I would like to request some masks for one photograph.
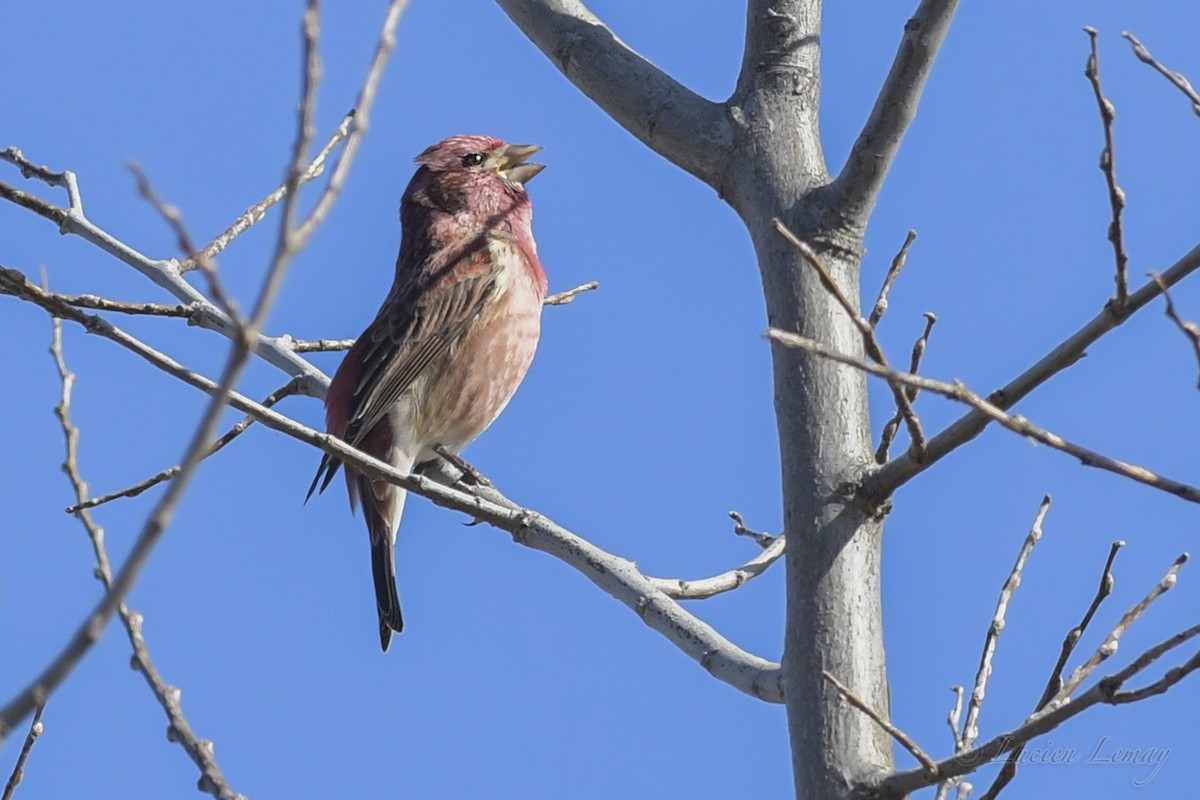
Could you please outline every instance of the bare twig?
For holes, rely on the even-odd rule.
[[[1131,33],[1127,31],[1121,35],[1131,43],[1135,56],[1144,63],[1149,64],[1188,97],[1192,104],[1192,111],[1200,117],[1200,95],[1182,73],[1172,71],[1152,56],[1146,47]]]
[[[180,270],[186,272],[197,268],[203,260],[214,258],[226,248],[232,241],[266,216],[267,211],[281,200],[287,193],[289,184],[285,181],[263,199],[248,209],[228,228],[197,253],[180,263]],[[303,185],[323,174],[328,157],[333,150],[346,136],[356,112],[352,109],[342,120],[330,138],[301,175],[299,184]]]
[[[222,800],[232,800],[238,796],[230,788],[215,758],[212,742],[199,739],[194,733],[182,709],[179,689],[167,685],[158,672],[152,660],[142,632],[143,616],[122,603],[118,607],[118,613],[126,629],[133,651],[131,665],[143,676],[167,716],[171,740],[178,743],[201,771],[200,785],[202,790]],[[62,324],[60,319],[54,318],[51,350],[62,384],[60,400],[55,412],[60,421],[66,445],[66,455],[62,466],[72,486],[76,499],[80,505],[87,504],[89,490],[78,469],[78,448],[79,430],[72,422],[70,412],[75,376],[67,367],[62,346]],[[111,591],[113,578],[105,543],[105,530],[92,517],[89,511],[82,509],[75,514],[86,530],[96,558],[95,574],[107,591]]]
[[[961,752],[964,748],[963,735],[960,726],[960,722],[964,696],[964,687],[959,685],[951,686],[951,690],[955,695],[955,701],[947,717],[947,723],[951,731],[954,748],[954,752]],[[935,795],[935,800],[944,800],[949,796],[949,791],[957,785],[961,785],[962,781],[961,777],[943,780],[939,783]]]
[[[61,233],[77,235],[127,264],[181,301],[185,306],[197,309],[189,319],[191,323],[231,338],[240,335],[240,330],[233,320],[183,277],[175,259],[152,259],[140,253],[91,221],[85,214],[76,176],[71,171],[55,172],[28,161],[17,147],[10,147],[0,151],[0,161],[6,161],[18,167],[25,178],[39,180],[67,191],[68,208],[61,208],[0,183],[0,198],[9,199],[54,223]],[[259,335],[255,352],[264,359],[290,376],[303,376],[302,393],[320,396],[329,380],[320,370],[285,346],[276,338]]]
[[[760,554],[739,567],[708,578],[690,580],[647,577],[650,582],[670,598],[678,600],[693,600],[704,599],[739,588],[750,580],[762,574],[786,552],[786,538],[782,534],[772,538]]]
[[[933,328],[937,321],[937,316],[931,311],[924,314],[926,322],[924,331],[914,344],[911,355],[909,373],[916,374],[919,368]],[[898,408],[896,413],[885,425],[881,435],[880,444],[875,454],[876,463],[883,464],[887,461],[891,444],[899,429],[903,416],[902,411]],[[906,387],[905,391],[910,403],[914,403],[919,393],[919,389],[912,387]]]
[[[1149,276],[1160,286],[1166,305],[1165,314],[1181,331],[1190,342],[1195,353],[1198,363],[1200,363],[1200,325],[1194,322],[1183,320],[1177,312],[1172,299],[1160,275],[1152,271]],[[1200,389],[1200,379],[1197,384]]]
[[[843,354],[805,337],[770,328],[765,335],[772,340],[863,371],[878,377],[890,377],[897,382],[931,392],[968,405],[985,417],[1014,432],[1079,459],[1084,465],[1112,472],[1195,503],[1200,503],[1200,489],[1160,475],[1142,467],[1117,460],[1080,446],[1037,426],[1022,416],[1009,414],[994,403],[973,392],[960,382],[948,383],[906,373],[900,373],[849,355]]]
[[[181,211],[178,207],[163,200],[154,189],[148,176],[135,161],[130,160],[126,165],[135,177],[139,194],[144,199],[161,215],[175,234],[179,250],[184,255],[195,252],[197,248],[185,225]],[[203,271],[208,282],[209,290],[218,307],[236,321],[241,315],[235,304],[225,290],[215,263],[208,256],[197,260],[197,266]]]
[[[24,768],[33,747],[37,740],[44,731],[44,726],[41,720],[44,709],[44,701],[38,703],[28,732],[18,757],[0,800],[11,800],[16,788],[24,778]]]
[[[339,196],[369,125],[371,111],[384,69],[395,47],[396,39],[395,32],[400,20],[408,5],[408,0],[390,0],[387,8],[374,55],[358,94],[350,129],[345,139],[345,143],[334,165],[328,182],[319,196],[308,218],[299,224],[295,234],[298,248],[302,248],[312,234],[323,221]],[[297,187],[303,169],[294,169]]]
[[[1115,107],[1104,95],[1099,76],[1098,61],[1098,31],[1091,26],[1083,28],[1090,38],[1091,51],[1086,63],[1085,74],[1092,86],[1099,109],[1104,133],[1105,145],[1100,158],[1100,168],[1104,174],[1108,189],[1112,217],[1108,230],[1107,237],[1113,246],[1116,265],[1115,279],[1116,287],[1115,301],[1119,308],[1125,305],[1128,295],[1127,265],[1128,255],[1125,248],[1122,216],[1126,203],[1125,193],[1117,183],[1115,171],[1115,157],[1113,131],[1113,124],[1115,117]]]
[[[1035,708],[1035,713],[1041,711],[1063,686],[1062,674],[1067,662],[1102,602],[1110,595],[1114,584],[1114,579],[1111,571],[1116,555],[1126,542],[1119,540],[1112,544],[1103,569],[1097,592],[1079,624],[1070,630],[1064,639],[1059,657],[1048,679],[1042,695]],[[999,794],[1016,776],[1021,756],[1026,748],[1023,744],[1010,752],[1003,766],[980,800],[994,800]]]
[[[175,305],[118,301],[90,294],[74,296],[59,295],[64,301],[76,307],[134,315],[186,318],[191,322],[200,310],[200,306],[179,304]]]
[[[354,344],[357,339],[328,339],[304,340],[292,339],[290,345],[293,351],[297,353],[320,352],[333,352],[349,350]]]
[[[1112,303],[1106,304],[1099,314],[1054,348],[1044,357],[1000,388],[988,395],[988,402],[996,408],[1007,410],[1055,375],[1077,362],[1095,342],[1161,294],[1161,288],[1151,280],[1131,295],[1124,307],[1119,309]],[[898,488],[951,452],[980,434],[996,418],[983,410],[973,409],[929,440],[924,461],[919,462],[908,454],[897,456],[866,478],[864,488],[869,497],[886,498]],[[1200,245],[1197,245],[1162,273],[1162,280],[1170,288],[1200,267]]]
[[[905,733],[884,717],[827,671],[822,670],[823,677],[853,706],[866,714],[877,724],[913,755],[926,771],[930,778],[937,778],[938,772],[935,762]]]
[[[815,251],[797,236],[779,219],[773,219],[773,226],[804,258],[817,272],[824,287],[845,311],[861,335],[865,352],[873,361],[890,371],[890,365],[869,323],[859,313],[855,305],[847,298]],[[925,438],[919,420],[906,393],[900,384],[888,379],[888,384],[907,425],[911,441],[910,450],[915,460],[919,462],[924,458]]]
[[[580,294],[598,289],[599,285],[599,281],[591,281],[565,291],[553,294],[546,297],[542,303],[546,306],[553,306],[569,304]]]
[[[1030,530],[1021,548],[1011,571],[1002,587],[993,618],[988,629],[972,693],[970,697],[962,735],[962,746],[968,748],[974,745],[979,735],[978,720],[986,693],[986,688],[992,672],[992,663],[999,636],[1005,625],[1007,609],[1013,595],[1020,584],[1023,570],[1029,556],[1042,535],[1042,524],[1050,506],[1051,499],[1049,495],[1043,498]]]
[[[1164,654],[1200,634],[1200,623],[1171,637],[1146,651],[1125,669],[1101,679],[1088,690],[1077,697],[1057,699],[1027,719],[1021,726],[997,736],[983,745],[966,749],[935,764],[943,780],[968,774],[1004,754],[1013,752],[1035,738],[1057,728],[1067,720],[1100,703],[1113,705],[1134,702],[1162,693],[1200,667],[1200,651],[1178,666],[1171,668],[1157,681],[1136,690],[1122,691],[1123,684],[1139,673]],[[934,782],[924,768],[893,773],[869,782],[868,788],[884,797],[901,797]],[[1179,567],[1177,562],[1169,576]]]
[[[873,329],[877,326],[889,307],[888,300],[890,291],[895,281],[906,262],[909,249],[915,241],[918,233],[914,230],[909,230],[902,246],[893,259],[889,268],[875,304],[868,319],[869,324]]]
[[[959,727],[964,697],[964,687],[959,685],[951,686],[951,690],[955,695],[955,701],[947,717],[947,723],[951,730],[954,742],[956,752],[964,748],[962,732]]]
[[[174,477],[180,471],[181,465],[175,465],[157,473],[151,477],[118,491],[97,497],[82,500],[76,504],[66,508],[66,512],[73,514],[83,510],[94,508],[117,499],[136,497],[151,488]],[[253,417],[246,416],[222,436],[215,441],[203,458],[207,458],[217,453],[241,434],[255,421]],[[298,381],[294,380],[269,395],[262,402],[263,407],[270,408],[283,399],[296,393]]]
[[[727,513],[735,524],[734,531],[735,535],[751,537],[760,547],[765,549],[771,546],[779,537],[773,535],[748,528],[742,514],[736,510],[732,510]]]
[[[782,673],[779,665],[744,651],[685,610],[641,574],[632,562],[604,551],[532,510],[520,507],[494,489],[477,488],[474,495],[438,483],[423,476],[404,473],[345,444],[342,440],[309,428],[232,390],[225,396],[228,404],[250,415],[263,424],[336,456],[351,468],[373,480],[383,480],[430,499],[435,504],[461,512],[511,533],[516,542],[560,559],[635,612],[641,619],[719,680],[766,702],[783,703]],[[131,351],[157,368],[210,395],[218,393],[219,385],[151,348],[99,316],[88,315],[60,302],[23,278],[20,272],[0,268],[0,291],[29,301]],[[0,738],[28,713],[29,690],[25,691],[0,710]]]
[[[1125,613],[1103,642],[1086,662],[1074,670],[1064,684],[1047,705],[1052,706],[1066,702],[1083,681],[1103,662],[1117,652],[1120,638],[1123,634],[1149,607],[1158,597],[1175,586],[1178,572],[1188,559],[1188,554],[1184,553],[1174,563],[1162,579],[1144,598]],[[1145,655],[1128,668],[1117,674],[1122,683],[1158,657],[1161,652],[1141,663]]]

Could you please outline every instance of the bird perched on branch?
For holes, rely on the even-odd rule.
[[[545,167],[526,161],[541,148],[531,145],[511,145],[489,136],[454,136],[428,148],[414,160],[419,166],[400,202],[402,237],[393,286],[375,318],[351,348],[334,376],[326,398],[327,428],[332,435],[406,473],[442,455],[452,458],[486,429],[506,406],[529,368],[539,340],[541,311],[547,283],[531,231],[532,210],[524,185]],[[394,546],[407,491],[384,481],[372,480],[346,468],[351,507],[361,504],[368,529],[382,649],[387,652],[393,632],[401,632],[403,624],[395,579]],[[328,486],[343,462],[326,453],[307,496]]]

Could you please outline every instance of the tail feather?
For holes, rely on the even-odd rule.
[[[357,477],[357,486],[370,536],[372,567],[382,649],[385,653],[389,647],[393,632],[400,633],[403,629],[403,621],[396,583],[394,548],[394,531],[404,504],[406,492],[393,486],[385,486],[383,499],[377,496],[369,479]]]
[[[307,503],[315,491],[322,494],[335,477],[342,464],[341,460],[325,452],[322,458],[318,470],[306,495],[304,503]]]

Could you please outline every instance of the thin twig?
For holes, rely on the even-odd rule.
[[[178,207],[163,200],[154,189],[149,177],[135,161],[130,160],[127,164],[128,169],[135,175],[139,195],[144,199],[162,216],[175,234],[180,252],[185,255],[196,252],[197,246],[188,231],[181,212]],[[241,315],[236,305],[224,288],[215,262],[210,258],[205,257],[198,260],[197,265],[204,273],[208,283],[209,291],[218,307],[236,321]]]
[[[1107,237],[1113,247],[1116,265],[1115,279],[1116,287],[1115,301],[1118,307],[1124,307],[1128,294],[1127,264],[1128,256],[1125,248],[1122,216],[1126,203],[1125,193],[1118,184],[1115,172],[1115,156],[1113,130],[1115,107],[1104,95],[1099,76],[1098,57],[1098,31],[1091,26],[1083,28],[1090,39],[1091,51],[1086,63],[1085,74],[1092,86],[1101,116],[1105,145],[1102,151],[1099,164],[1107,183],[1112,218],[1108,230]]]
[[[233,240],[265,217],[268,210],[280,201],[287,194],[288,186],[286,181],[260,201],[248,209],[231,225],[197,253],[181,262],[180,271],[185,272],[198,268],[203,260],[214,258],[224,250]],[[345,138],[356,112],[352,109],[344,117],[330,138],[312,161],[301,176],[299,184],[304,185],[323,174],[328,157],[335,147]]]
[[[140,253],[86,217],[76,175],[69,170],[58,172],[31,163],[17,147],[9,147],[0,151],[0,161],[6,161],[16,166],[25,178],[40,180],[51,186],[65,188],[68,198],[68,207],[61,208],[0,183],[0,198],[9,199],[54,223],[61,233],[76,235],[132,267],[156,285],[164,289],[185,305],[197,309],[190,322],[231,339],[241,335],[241,329],[229,316],[184,278],[175,259],[152,259]],[[302,393],[321,396],[330,381],[320,370],[282,344],[278,338],[258,335],[255,353],[290,376],[303,376]]]
[[[786,552],[786,538],[782,534],[776,537],[771,537],[770,543],[755,557],[739,567],[708,578],[689,580],[651,577],[647,576],[647,580],[669,597],[678,600],[695,600],[704,599],[739,588],[752,579],[762,574]]]
[[[1152,56],[1146,47],[1131,33],[1127,31],[1122,33],[1123,37],[1131,43],[1135,56],[1144,63],[1149,64],[1188,97],[1192,104],[1192,111],[1200,117],[1200,95],[1182,73],[1172,71]]]
[[[191,322],[202,309],[194,304],[161,304],[118,301],[90,294],[74,296],[59,295],[64,301],[75,307],[133,315],[186,318]]]
[[[1061,688],[1049,702],[1048,706],[1058,705],[1068,700],[1081,683],[1102,663],[1118,651],[1120,637],[1149,607],[1158,597],[1175,586],[1178,572],[1188,559],[1188,553],[1179,556],[1165,575],[1145,597],[1126,612],[1118,623],[1110,632],[1104,641],[1086,662],[1074,670]],[[1149,664],[1153,658],[1131,671],[1123,670],[1119,675],[1122,682]],[[1140,660],[1133,662],[1138,664]]]
[[[938,770],[935,762],[905,733],[885,718],[827,671],[822,670],[823,677],[852,705],[867,715],[886,732],[912,754],[925,770],[930,778],[937,778]]]
[[[887,272],[876,302],[868,319],[870,327],[875,329],[889,307],[889,293],[895,281],[906,262],[909,249],[917,237],[917,231],[909,230],[902,246],[893,259]]]
[[[863,371],[881,378],[890,378],[902,384],[919,388],[965,404],[989,419],[1016,433],[1077,458],[1084,465],[1108,471],[1179,497],[1190,502],[1200,503],[1200,489],[1171,479],[1139,466],[1108,457],[1069,441],[1034,424],[1022,416],[1009,414],[994,403],[973,392],[960,382],[948,383],[906,373],[899,373],[850,355],[843,354],[805,337],[775,329],[768,329],[766,337],[783,345],[796,348]]]
[[[1074,698],[1056,698],[1014,730],[1002,733],[983,745],[966,749],[935,764],[944,780],[968,774],[1004,754],[1014,752],[1035,738],[1055,729],[1068,720],[1101,703],[1113,705],[1135,702],[1164,692],[1200,667],[1200,651],[1181,664],[1168,670],[1160,679],[1140,689],[1121,691],[1124,683],[1141,672],[1158,658],[1199,634],[1199,623],[1148,649],[1123,670],[1101,679],[1088,690]],[[868,782],[866,788],[882,797],[905,796],[934,782],[924,768],[893,773]],[[1182,561],[1177,561],[1168,574],[1171,579]],[[1159,593],[1165,579],[1151,594]]]
[[[955,700],[946,720],[951,731],[955,753],[962,751],[964,747],[963,737],[960,727],[960,722],[964,696],[964,687],[960,685],[951,686],[951,690],[955,695]],[[945,800],[948,796],[950,790],[963,781],[960,777],[943,780],[939,783],[935,795],[935,800]]]
[[[146,479],[121,490],[97,497],[83,500],[67,508],[66,512],[72,514],[99,506],[117,499],[136,497],[151,488],[174,477],[180,470],[180,465],[174,465]],[[255,421],[253,417],[246,416],[215,441],[203,458],[207,458],[217,453],[241,434]],[[269,409],[283,399],[296,393],[298,389],[298,383],[295,379],[269,395],[262,401],[262,406]]]
[[[845,311],[861,335],[865,353],[874,361],[890,372],[891,368],[871,326],[859,313],[854,304],[847,298],[815,251],[797,236],[777,217],[773,222],[773,226],[804,258],[817,272],[824,287]],[[916,462],[922,461],[925,447],[925,438],[918,418],[902,386],[895,381],[887,380],[897,405],[904,417],[911,439],[910,450]]]
[[[212,742],[199,739],[193,731],[182,709],[180,689],[166,684],[153,662],[143,635],[143,616],[121,602],[117,610],[127,632],[133,651],[131,666],[141,673],[167,716],[171,740],[178,743],[201,771],[200,788],[221,800],[232,800],[238,797],[231,789],[215,759]],[[87,504],[89,488],[78,470],[78,449],[79,431],[71,420],[71,403],[76,376],[68,369],[62,347],[62,321],[54,317],[51,352],[61,380],[62,390],[55,412],[61,423],[66,447],[62,467],[70,482],[76,499],[82,507]],[[75,514],[87,532],[96,560],[95,574],[107,591],[111,591],[113,583],[111,567],[105,544],[106,532],[84,507]]]
[[[328,181],[308,218],[297,226],[296,236],[301,247],[323,221],[340,194],[363,138],[369,126],[370,114],[384,69],[395,47],[397,26],[408,5],[408,0],[390,0],[374,55],[359,92],[350,129]]]
[[[742,514],[735,510],[730,510],[727,515],[735,522],[734,535],[751,537],[760,547],[765,549],[771,546],[779,537],[764,532],[753,530],[747,527],[745,520]]]
[[[543,306],[555,306],[569,304],[580,294],[598,289],[600,285],[598,281],[591,281],[565,291],[550,295],[545,298],[543,302]]]
[[[1106,303],[1099,313],[1078,330],[1056,345],[1042,358],[987,396],[989,404],[1006,411],[1056,375],[1079,361],[1094,344],[1160,295],[1162,290],[1155,282],[1149,281],[1130,295],[1124,307],[1119,309],[1112,303]],[[918,462],[908,454],[897,456],[864,479],[864,493],[875,500],[887,498],[900,487],[947,455],[977,436],[994,420],[994,416],[976,409],[972,409],[928,440],[925,460]],[[1200,243],[1180,258],[1162,273],[1163,282],[1170,288],[1200,268]]]
[[[354,344],[357,339],[328,339],[304,340],[292,339],[290,345],[292,350],[297,353],[322,352],[333,352],[349,350]]]
[[[915,375],[918,371],[933,328],[938,320],[936,314],[927,311],[924,315],[926,322],[922,335],[917,339],[912,348],[909,372]],[[891,445],[898,431],[903,418],[902,411],[898,407],[896,413],[885,425],[881,435],[880,444],[876,451],[875,456],[876,463],[882,464],[887,462]],[[906,387],[905,391],[910,403],[914,403],[919,393],[919,389],[912,387]]]
[[[1023,570],[1029,556],[1042,535],[1042,525],[1051,503],[1050,495],[1046,495],[1042,500],[1034,521],[1009,575],[1003,584],[994,614],[987,633],[972,693],[970,697],[962,736],[963,746],[969,748],[977,741],[979,733],[978,720],[986,693],[986,688],[992,672],[992,663],[999,636],[1005,625],[1007,610],[1013,595],[1020,584]]]
[[[38,703],[28,732],[18,757],[0,800],[11,800],[15,790],[24,777],[24,769],[32,748],[44,730],[44,726],[41,720],[44,709],[44,701]]]
[[[1176,310],[1175,306],[1166,286],[1158,272],[1150,271],[1150,276],[1161,289],[1166,305],[1165,314],[1181,331],[1190,342],[1195,353],[1198,363],[1200,363],[1200,325],[1194,322],[1183,320]],[[1200,389],[1200,378],[1197,385]]]

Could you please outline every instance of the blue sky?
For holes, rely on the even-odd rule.
[[[377,648],[365,533],[338,491],[301,505],[319,455],[282,435],[257,428],[205,465],[133,594],[153,656],[236,790],[252,796],[441,797],[788,796],[791,779],[783,713],[718,683],[571,569],[418,498],[409,503],[399,546],[399,581],[409,627],[385,656]],[[602,289],[545,314],[543,342],[532,372],[505,415],[466,454],[508,494],[659,576],[704,577],[752,557],[755,545],[732,535],[726,512],[738,508],[752,527],[778,530],[780,501],[765,315],[750,243],[736,216],[711,191],[640,145],[575,90],[491,3],[416,2],[405,17],[368,135],[342,201],[297,263],[268,327],[300,337],[353,337],[370,320],[387,289],[399,240],[396,205],[418,151],[451,133],[483,133],[544,146],[547,169],[531,186],[538,243],[554,291],[595,279]],[[1133,30],[1162,61],[1200,81],[1200,13],[1192,3],[1032,2],[966,4],[956,21],[868,232],[864,280],[869,301],[909,227],[920,232],[879,333],[894,362],[903,362],[928,309],[940,315],[922,371],[990,392],[1095,315],[1113,288],[1096,106],[1084,76],[1088,24],[1101,30],[1102,78],[1117,109],[1117,174],[1128,195],[1127,235],[1134,285],[1195,246],[1200,125],[1183,96],[1131,55],[1119,32]],[[175,256],[172,234],[137,194],[124,162],[135,158],[200,239],[210,238],[280,181],[293,135],[299,68],[299,3],[79,4],[7,3],[0,39],[0,146],[19,145],[31,160],[78,173],[90,217],[145,253]],[[971,682],[997,594],[1045,492],[1055,500],[1002,634],[981,725],[985,737],[1017,724],[1032,710],[1064,635],[1088,605],[1112,539],[1129,542],[1116,563],[1116,589],[1080,649],[1079,660],[1195,539],[1197,508],[992,429],[899,492],[885,537],[885,619],[894,719],[936,757],[949,753],[949,686]],[[50,660],[100,596],[83,528],[67,514],[48,319],[36,308],[0,297],[0,361],[7,384],[0,489],[0,691],[8,698]],[[1197,364],[1156,302],[1018,408],[1061,435],[1192,484],[1200,483]],[[116,625],[51,701],[19,797],[192,796],[197,771],[165,738],[163,714],[129,664],[125,635]],[[123,487],[178,461],[206,399],[106,342],[67,327],[66,357],[75,371],[81,469],[96,493]],[[1040,742],[1047,752],[1076,753],[1075,763],[1025,767],[1005,796],[1178,796],[1193,787],[1200,680],[1133,707],[1093,709]],[[671,2],[592,4],[627,43],[700,93],[721,100],[731,91],[741,56],[742,7]],[[845,158],[892,59],[910,4],[828,4],[823,42],[825,152],[834,171]],[[168,298],[130,269],[23,210],[0,203],[0,264],[32,273],[45,264],[53,289],[153,302]],[[324,17],[320,131],[329,132],[349,107],[372,49],[383,4],[331,4]],[[782,647],[783,566],[694,610],[742,647],[776,660]],[[1200,585],[1191,568],[1124,639],[1114,665],[1196,620]],[[225,357],[224,341],[171,320],[128,320],[127,327],[195,369],[214,375]],[[269,221],[238,240],[219,260],[228,286],[245,299],[257,288],[275,232]],[[124,557],[157,493],[100,510],[114,560]],[[940,430],[962,409],[925,395],[917,403],[927,430]],[[1169,751],[1159,768],[1104,763],[1117,749]],[[285,380],[259,363],[242,388],[261,398]],[[1181,312],[1200,320],[1200,280],[1174,290]],[[313,426],[323,417],[318,403],[296,397],[280,409]],[[892,414],[888,390],[872,386],[872,429]],[[21,735],[0,751],[6,775]],[[329,373],[340,355],[313,357]]]

